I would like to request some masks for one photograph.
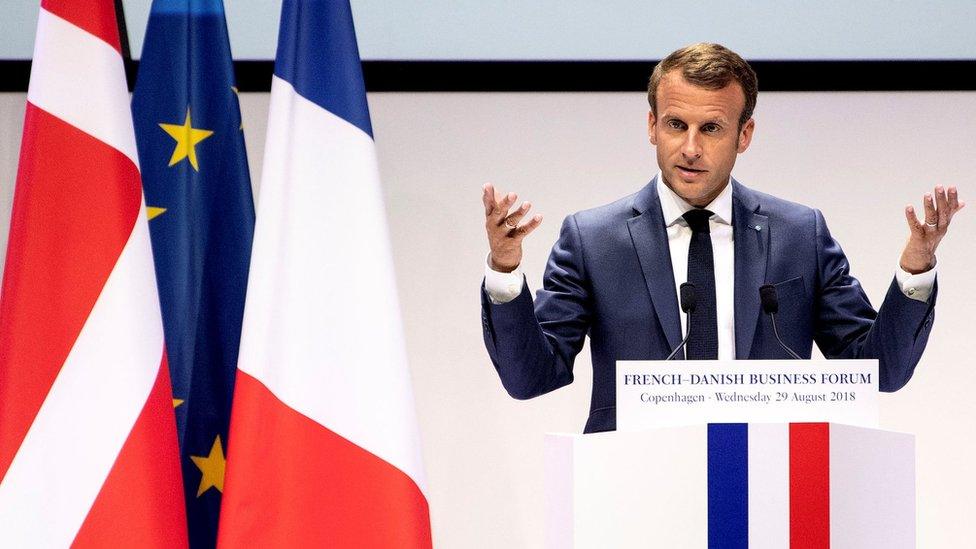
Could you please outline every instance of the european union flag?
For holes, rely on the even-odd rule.
[[[228,429],[254,224],[254,209],[225,16],[221,0],[153,0],[132,106],[163,316],[179,436],[191,547],[214,547],[223,481]]]

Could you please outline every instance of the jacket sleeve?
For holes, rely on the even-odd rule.
[[[879,387],[881,391],[894,392],[904,386],[911,378],[927,342],[934,318],[934,307],[938,290],[937,283],[926,303],[906,297],[894,278],[877,313],[871,305],[859,282],[850,275],[848,262],[839,244],[831,237],[821,212],[816,210],[816,226],[819,300],[817,306],[814,338],[825,357],[848,359],[879,359]]]
[[[502,304],[492,304],[482,284],[481,295],[483,333],[487,350],[505,388],[512,397],[519,399],[529,399],[573,382],[573,362],[583,345],[592,313],[591,296],[585,270],[579,229],[574,216],[569,216],[563,222],[559,237],[552,250],[544,273],[543,288],[538,293],[534,303],[524,281],[521,294],[512,301]]]

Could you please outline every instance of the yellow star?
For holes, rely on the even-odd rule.
[[[176,146],[169,162],[170,167],[176,164],[185,158],[188,158],[191,165],[195,171],[199,171],[199,168],[195,151],[195,145],[212,135],[214,131],[193,128],[191,118],[190,110],[188,106],[185,122],[181,125],[160,123],[159,126],[171,136],[176,142]]]
[[[147,209],[147,215],[149,221],[163,214],[166,210],[166,208],[147,206],[146,211]]]
[[[173,407],[175,408],[179,406],[184,403],[184,400],[183,399],[179,399],[173,398]]]
[[[205,492],[212,487],[221,492],[223,491],[225,468],[226,462],[219,434],[216,438],[208,456],[204,457],[200,456],[189,456],[202,474],[200,484],[198,488],[197,497],[199,497]]]

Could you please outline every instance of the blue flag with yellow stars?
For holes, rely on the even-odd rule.
[[[254,225],[254,211],[244,139],[222,0],[153,0],[132,105],[164,325],[178,431],[191,547],[214,547],[223,485],[228,429]]]

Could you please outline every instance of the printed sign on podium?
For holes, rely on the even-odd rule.
[[[617,361],[616,406],[618,431],[634,431],[652,428],[719,423],[831,422],[870,428],[878,428],[878,360],[715,360],[711,361]]]

